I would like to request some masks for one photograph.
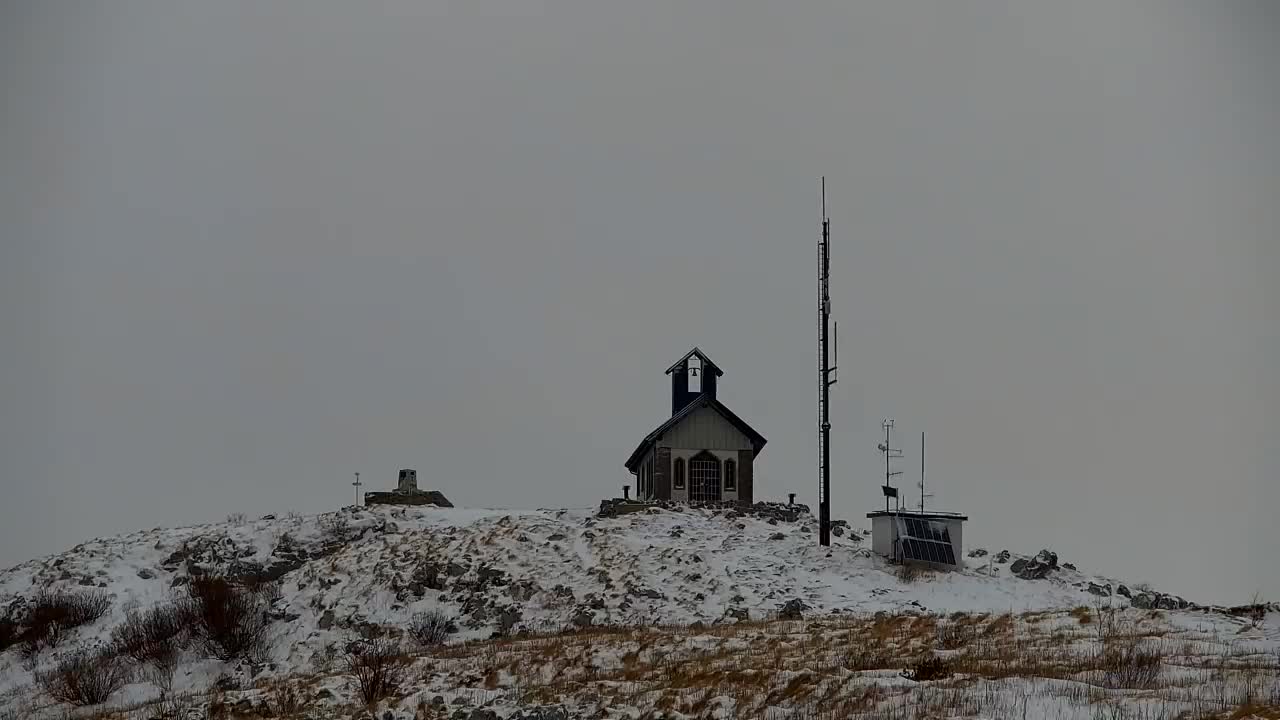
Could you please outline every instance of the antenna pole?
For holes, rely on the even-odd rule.
[[[360,481],[360,472],[354,472],[355,480],[352,484],[355,488],[355,505],[360,506],[361,502],[360,487],[362,483]]]
[[[921,433],[921,481],[920,485],[921,489],[920,506],[921,513],[924,513],[925,489],[925,434],[923,430]]]
[[[821,181],[822,234],[818,247],[818,300],[819,330],[818,334],[819,354],[818,382],[820,475],[819,510],[819,541],[822,546],[830,546],[830,424],[829,401],[830,386],[836,383],[829,361],[829,331],[831,307],[829,295],[829,219],[825,211],[825,175]]]

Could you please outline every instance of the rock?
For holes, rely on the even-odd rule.
[[[334,614],[332,610],[326,610],[322,615],[318,623],[318,627],[323,630],[328,630],[333,626],[335,619]]]
[[[730,618],[738,622],[750,621],[750,614],[748,609],[744,608],[737,608],[731,607],[725,611],[725,618]]]
[[[1010,560],[1011,554],[1006,550],[1001,550],[994,558],[995,562],[1002,564],[1006,563]]]
[[[499,614],[498,619],[499,632],[503,635],[509,635],[511,631],[522,618],[522,614],[518,609],[511,607]]]
[[[1099,585],[1093,582],[1089,582],[1087,590],[1090,593],[1102,597],[1107,597],[1111,595],[1111,586],[1109,583],[1104,586]]]
[[[274,514],[269,514],[262,516],[261,520],[274,520],[278,517]]]
[[[594,624],[594,614],[585,608],[580,608],[571,619],[571,623],[576,627],[582,628],[589,627]]]
[[[527,708],[523,709],[516,714],[509,717],[508,720],[569,720],[569,716],[564,708],[559,706],[547,706],[549,707],[531,708]]]
[[[769,539],[774,541],[786,539],[786,533],[778,532],[771,535]]]
[[[1131,591],[1124,585],[1122,584],[1117,586],[1116,590],[1116,594],[1123,596],[1127,598],[1131,598]]]
[[[1077,571],[1077,567],[1071,563],[1063,563],[1062,566],[1065,569],[1073,571]]]
[[[968,557],[972,558],[983,557],[988,555],[988,551],[983,548],[977,548],[968,552]]]
[[[1023,579],[1043,579],[1051,572],[1058,569],[1058,556],[1045,548],[1033,558],[1029,560],[1019,560],[1014,562],[1010,569],[1019,577]]]
[[[631,587],[628,594],[658,600],[666,599],[664,595],[658,591],[651,588],[639,588]]]
[[[156,577],[154,572],[148,569],[144,568],[137,571],[137,576],[142,579],[147,580],[153,579]]]
[[[839,537],[843,536],[845,532],[844,526],[836,526],[832,527],[831,531],[834,536]]]
[[[1158,600],[1158,598],[1150,593],[1141,592],[1131,597],[1132,606],[1139,609],[1152,609]]]
[[[434,706],[440,706],[445,705],[445,701],[444,697],[440,695],[437,695],[432,698],[431,703]]]
[[[547,539],[554,542],[562,541],[566,539],[565,535],[560,533],[551,534]]]
[[[811,533],[812,529],[807,525],[805,525],[800,528],[801,533]]]
[[[804,602],[797,598],[788,601],[779,607],[778,618],[785,620],[798,620],[803,618],[803,611],[811,609]]]

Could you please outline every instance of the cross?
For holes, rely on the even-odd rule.
[[[352,484],[355,488],[356,501],[356,505],[359,506],[361,500],[360,491],[359,489],[361,485],[360,478],[360,472],[354,472],[355,480]]]

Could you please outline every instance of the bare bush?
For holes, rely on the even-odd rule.
[[[923,568],[919,565],[905,560],[903,563],[899,565],[895,573],[898,580],[903,583],[910,584],[915,582],[921,578],[924,573]]]
[[[1138,689],[1148,689],[1156,687],[1159,678],[1163,656],[1160,649],[1134,642],[1130,643],[1114,643],[1102,651],[1097,658],[1099,669],[1103,671],[1105,686],[1109,688]]]
[[[36,678],[42,689],[50,696],[56,700],[79,706],[95,705],[103,703],[130,680],[129,668],[120,658],[111,652],[95,651],[80,649],[67,655],[50,671],[37,673]]]
[[[269,694],[269,704],[271,709],[278,717],[292,717],[302,711],[304,700],[302,693],[288,685],[282,684],[273,687]]]
[[[173,604],[154,607],[146,611],[135,611],[128,613],[125,620],[113,630],[113,646],[115,650],[139,663],[163,665],[170,663],[189,640],[186,631],[189,614],[184,606]]]
[[[43,590],[34,597],[29,607],[20,638],[22,657],[32,664],[41,652],[60,643],[70,630],[93,622],[101,618],[109,610],[111,602],[107,593],[98,590],[76,593]]]
[[[977,630],[975,625],[958,622],[949,622],[939,627],[937,634],[939,649],[948,650],[959,649],[969,644],[976,638]]]
[[[358,683],[361,696],[368,705],[397,693],[405,677],[407,668],[407,658],[397,643],[387,638],[380,638],[375,640],[352,643],[348,648],[344,659],[347,672],[355,677]]]
[[[944,658],[936,657],[927,657],[918,662],[912,667],[902,671],[902,676],[911,680],[919,682],[949,678],[953,673],[950,662]]]
[[[230,513],[226,518],[226,522],[235,525],[243,525],[247,519],[246,513],[241,512]]]
[[[352,533],[351,525],[347,517],[339,511],[319,516],[318,523],[327,541],[341,543],[350,540]]]
[[[2,652],[18,643],[22,633],[22,626],[20,622],[9,614],[0,618],[0,652]]]
[[[449,635],[457,631],[457,627],[454,621],[443,611],[437,609],[416,613],[413,618],[408,629],[409,633],[420,646],[427,647],[439,645],[445,642]]]
[[[237,659],[261,660],[266,652],[266,634],[270,624],[268,612],[277,592],[274,584],[262,583],[250,587],[216,576],[193,577],[187,587],[191,602],[189,611],[200,647],[212,657],[225,661]]]

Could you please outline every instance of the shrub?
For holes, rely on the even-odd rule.
[[[409,627],[409,633],[420,646],[427,647],[438,645],[443,643],[447,640],[448,636],[457,630],[457,626],[451,618],[442,611],[437,609],[418,613],[414,615]]]
[[[46,693],[56,700],[80,706],[101,704],[130,680],[129,668],[113,653],[81,649],[67,655],[51,671],[37,673],[37,682]]]
[[[22,657],[30,663],[45,649],[58,645],[69,630],[91,623],[102,617],[109,610],[111,602],[107,594],[98,590],[76,593],[42,590],[33,599],[28,610],[24,629],[19,638]]]
[[[902,671],[902,676],[911,680],[919,682],[934,680],[946,679],[952,675],[952,670],[950,662],[943,658],[930,656],[920,661],[913,667]]]
[[[345,665],[347,672],[355,677],[358,683],[361,696],[367,704],[373,704],[396,693],[404,679],[406,672],[406,658],[398,644],[386,637],[373,640],[353,643],[348,647],[345,657]]]
[[[242,512],[236,512],[228,515],[226,519],[227,523],[235,525],[243,525],[246,521],[246,514]]]
[[[236,584],[225,578],[213,576],[194,576],[187,586],[191,601],[189,610],[196,636],[202,649],[212,657],[226,661],[237,659],[261,660],[266,650],[266,633],[270,624],[268,612],[275,597],[276,587],[268,583],[258,584],[252,587]]]
[[[1111,644],[1099,654],[1097,662],[1104,675],[1104,685],[1109,688],[1138,689],[1149,689],[1156,686],[1161,670],[1162,654],[1159,648],[1144,646],[1136,642]]]
[[[350,523],[346,516],[340,512],[336,512],[319,516],[318,524],[328,542],[344,543],[351,539],[352,532]]]
[[[898,580],[903,583],[909,584],[915,582],[923,576],[924,572],[921,566],[909,561],[905,561],[899,565],[895,573]]]
[[[22,634],[22,627],[20,623],[11,616],[0,617],[0,653],[17,644]]]
[[[191,617],[189,605],[173,605],[155,606],[144,612],[133,611],[127,615],[125,621],[114,629],[112,644],[113,651],[151,668],[150,678],[163,688],[167,687],[181,650],[188,646],[191,637],[187,631]]]

